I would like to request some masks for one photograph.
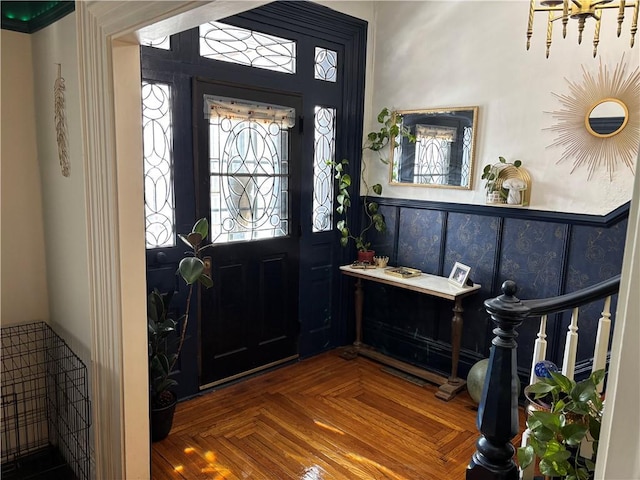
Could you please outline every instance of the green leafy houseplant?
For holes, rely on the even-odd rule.
[[[533,463],[534,454],[540,459],[539,466],[541,474],[569,480],[587,480],[593,477],[602,417],[603,401],[596,387],[603,381],[605,374],[603,369],[594,372],[586,379],[578,383],[559,373],[549,371],[551,378],[542,378],[536,383],[527,387],[525,393],[533,396],[532,401],[541,408],[531,412],[526,424],[531,432],[528,445],[518,449],[518,461],[522,469]],[[579,455],[580,446],[585,439],[591,443],[593,452],[592,458],[584,458]]]
[[[522,164],[522,160],[516,160],[513,162],[508,162],[504,157],[500,156],[499,158],[499,162],[494,164],[489,164],[484,167],[481,179],[486,180],[485,184],[485,188],[487,195],[497,192],[503,201],[507,199],[508,194],[508,190],[501,187],[501,185],[498,181],[498,177],[502,169],[511,164],[514,168],[519,168]]]
[[[181,352],[184,342],[188,323],[191,301],[195,285],[200,282],[206,289],[213,285],[212,279],[204,273],[204,263],[201,257],[203,250],[211,245],[202,245],[208,234],[208,220],[200,219],[195,224],[191,232],[186,235],[179,234],[179,238],[191,248],[179,264],[178,273],[188,286],[185,312],[181,319],[182,323],[175,348],[170,339],[178,324],[169,314],[169,304],[174,292],[162,293],[155,289],[149,294],[147,311],[148,319],[149,365],[151,408],[160,408],[165,407],[175,402],[175,395],[171,389],[177,385],[177,381],[170,377]]]
[[[358,232],[354,232],[348,224],[347,213],[351,205],[350,189],[352,185],[352,180],[346,168],[350,162],[346,158],[338,162],[328,161],[334,170],[335,178],[338,183],[337,205],[336,210],[340,217],[336,227],[341,234],[340,242],[343,247],[347,246],[350,240],[354,241],[356,248],[360,251],[368,251],[370,243],[367,239],[367,233],[373,228],[379,232],[384,232],[386,228],[385,217],[379,210],[379,206],[377,202],[369,198],[372,193],[382,195],[382,185],[378,183],[371,186],[367,183],[365,174],[366,168],[366,162],[361,160],[361,179],[365,188],[363,198],[364,210],[366,217],[363,228]],[[387,148],[392,149],[396,147],[397,143],[396,139],[400,136],[415,142],[415,137],[407,128],[402,126],[402,116],[383,108],[376,118],[380,126],[380,130],[369,132],[361,151],[370,150],[377,153],[379,160],[388,165],[388,159],[382,152]]]

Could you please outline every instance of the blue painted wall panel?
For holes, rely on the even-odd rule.
[[[420,269],[426,273],[439,274],[440,264],[440,253],[442,237],[442,220],[445,213],[435,210],[403,209],[400,212],[398,237],[397,264]]]
[[[500,256],[499,283],[509,279],[515,281],[518,285],[518,297],[523,298],[542,298],[555,296],[560,294],[562,282],[561,275],[563,268],[563,262],[564,242],[566,241],[568,226],[554,223],[507,218],[504,223]]]
[[[570,293],[605,280],[619,273],[623,258],[627,221],[624,220],[609,228],[597,228],[582,226],[576,226],[572,228],[567,272],[564,292]],[[597,332],[598,322],[604,308],[604,300],[584,306],[579,309],[578,333],[579,337],[577,361],[585,360],[592,356]],[[564,347],[564,342],[571,318],[571,314],[567,312],[562,314],[554,330],[550,331],[549,335],[553,338],[556,345],[561,343],[561,348],[554,352],[557,363],[561,364]],[[612,298],[610,309],[612,313],[613,325],[615,325],[615,313],[617,306],[617,295]]]
[[[459,373],[462,377],[477,360],[488,356],[494,326],[484,308],[484,301],[500,294],[500,287],[505,280],[515,280],[518,286],[517,296],[523,299],[552,297],[591,285],[620,273],[627,225],[628,205],[611,214],[609,221],[600,217],[536,211],[532,210],[380,199],[381,208],[387,218],[388,232],[384,235],[375,235],[373,243],[379,251],[391,257],[391,264],[418,268],[424,272],[447,276],[456,260],[471,267],[471,278],[482,285],[480,293],[464,300],[464,323]],[[365,281],[365,307],[363,325],[363,336],[366,343],[392,356],[422,367],[443,371],[450,360],[450,326],[452,303],[396,288]],[[595,333],[602,308],[602,301],[581,309],[578,361],[585,365],[592,354]],[[518,369],[523,380],[528,373],[539,320],[531,317],[518,329]],[[553,360],[560,364],[570,315],[562,314],[548,318],[549,352]]]

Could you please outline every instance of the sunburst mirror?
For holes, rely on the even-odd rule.
[[[557,139],[548,147],[563,147],[564,151],[557,163],[572,159],[573,163],[572,173],[581,166],[588,169],[588,179],[601,170],[607,173],[611,182],[617,165],[620,161],[635,175],[635,160],[638,154],[640,139],[640,68],[636,69],[627,76],[623,57],[612,72],[600,62],[599,70],[594,74],[583,68],[582,83],[566,80],[569,86],[569,94],[552,94],[560,101],[562,108],[556,111],[550,112],[556,121],[554,125],[545,129],[558,133]]]

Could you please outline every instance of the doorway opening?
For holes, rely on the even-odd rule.
[[[154,164],[150,169],[155,176],[146,183],[161,200],[144,198],[146,205],[168,209],[157,222],[159,211],[147,212],[147,289],[174,290],[174,306],[184,305],[185,288],[174,275],[183,252],[175,234],[188,232],[197,218],[208,218],[212,231],[211,263],[214,287],[201,293],[190,315],[199,321],[190,323],[176,376],[182,398],[207,388],[274,365],[327,350],[346,343],[347,332],[338,307],[338,266],[345,260],[333,227],[333,178],[326,161],[338,158],[359,158],[364,96],[366,22],[309,2],[276,2],[215,22],[210,22],[141,48],[143,83],[166,89],[169,107],[165,111],[172,129],[158,128],[146,138],[159,139],[163,148],[145,148],[145,152],[169,152],[165,177],[159,178]],[[167,243],[152,246],[148,239],[164,238]]]

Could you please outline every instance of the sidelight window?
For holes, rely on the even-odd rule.
[[[142,95],[144,183],[146,237],[146,248],[170,247],[175,245],[175,205],[173,181],[173,135],[171,93],[171,89],[169,84],[142,81]]]
[[[314,118],[314,138],[313,205],[312,232],[319,232],[332,230],[333,194],[333,187],[334,183],[331,165],[327,164],[328,161],[335,161],[335,129],[336,109],[316,106]]]

